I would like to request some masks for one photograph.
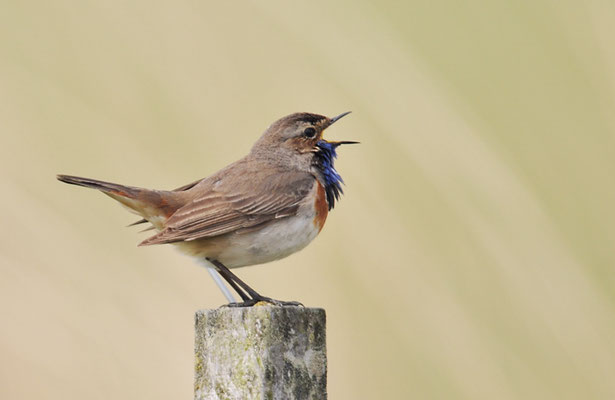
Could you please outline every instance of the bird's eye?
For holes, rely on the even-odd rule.
[[[315,128],[311,127],[307,127],[304,131],[303,133],[306,138],[313,138],[316,136],[316,132]]]

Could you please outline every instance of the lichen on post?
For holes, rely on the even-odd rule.
[[[326,319],[324,310],[318,308],[258,306],[247,308],[231,308],[225,307],[214,310],[201,310],[196,313],[195,324],[195,399],[326,399]]]

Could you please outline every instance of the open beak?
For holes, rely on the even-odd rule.
[[[343,144],[358,144],[361,142],[353,141],[326,141],[329,143],[335,146],[336,147]],[[329,126],[331,125],[343,117],[351,113],[351,111],[348,111],[336,116],[329,119]]]

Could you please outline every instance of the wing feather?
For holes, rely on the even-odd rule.
[[[195,194],[191,202],[177,210],[167,221],[164,229],[157,234],[143,241],[140,245],[146,245],[189,241],[236,232],[245,232],[278,219],[295,215],[300,205],[313,188],[315,177],[307,172],[285,171],[272,167],[262,168],[248,170],[247,174],[243,168],[224,170],[218,175],[213,176],[201,182],[192,188]]]

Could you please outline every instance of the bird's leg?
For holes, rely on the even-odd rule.
[[[244,302],[250,300],[251,298],[235,283],[232,279],[228,279],[222,272],[221,274],[222,276],[229,284],[239,295]]]
[[[223,279],[220,274],[217,270],[215,266],[205,259],[205,265],[208,272],[226,299],[229,303],[236,302],[235,298],[231,292],[230,288],[226,285],[228,285]]]
[[[220,262],[216,260],[211,260],[212,264],[214,264],[220,274],[229,284],[240,296],[244,302],[249,301],[255,298],[263,297],[242,281],[225,266]]]
[[[281,301],[269,298],[261,295],[244,282],[234,274],[222,263],[216,260],[210,260],[216,267],[220,274],[241,297],[243,301],[242,303],[230,303],[229,307],[249,307],[254,305],[259,302],[266,302],[274,305],[283,306],[302,306],[301,303],[293,301]]]
[[[232,280],[230,276],[225,273],[226,271],[230,272],[223,264],[215,260],[206,259],[216,267],[216,270],[226,281],[239,295],[244,302],[251,300],[251,298]],[[223,268],[219,267],[222,266]]]

